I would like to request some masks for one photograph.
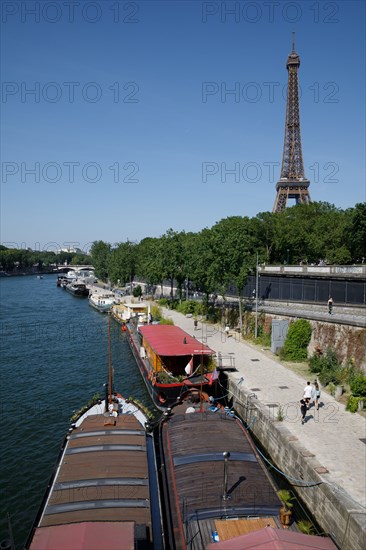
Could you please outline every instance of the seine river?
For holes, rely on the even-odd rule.
[[[1,435],[0,521],[1,525],[0,541],[7,537],[7,512],[11,517],[12,528],[17,550],[22,548],[40,504],[59,451],[63,438],[69,427],[71,414],[89,401],[97,391],[103,396],[103,383],[107,382],[108,348],[107,317],[90,307],[86,298],[77,298],[60,288],[56,287],[56,276],[46,274],[42,280],[32,276],[0,278],[1,307],[0,312],[0,351],[1,369],[0,373]],[[124,335],[117,324],[111,321],[111,349],[115,378],[115,388],[127,397],[133,395],[153,411],[152,405]]]

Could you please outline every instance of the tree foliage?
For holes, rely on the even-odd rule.
[[[302,361],[307,359],[307,347],[311,338],[311,326],[310,322],[304,319],[299,319],[290,324],[290,325],[284,345],[282,355],[285,360],[296,361]]]
[[[16,250],[0,246],[0,270],[14,272],[36,266],[46,267],[52,264],[93,264],[99,278],[124,285],[137,275],[152,285],[159,285],[165,280],[177,285],[181,296],[188,283],[205,294],[207,303],[210,295],[217,292],[224,294],[229,286],[240,296],[249,274],[255,272],[256,254],[260,263],[280,264],[289,262],[293,264],[323,262],[333,264],[346,264],[366,261],[366,203],[358,203],[352,208],[343,210],[324,202],[316,202],[308,205],[300,204],[279,213],[262,212],[253,217],[232,216],[221,220],[209,228],[205,228],[196,233],[177,232],[171,228],[159,237],[145,237],[140,243],[120,242],[112,245],[101,240],[94,242],[91,248],[91,257],[72,253],[39,252],[28,250]]]

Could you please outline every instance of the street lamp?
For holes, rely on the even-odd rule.
[[[255,300],[256,298],[255,305],[255,338],[259,337],[258,336],[258,279],[259,275],[258,270],[258,254],[257,252],[256,259],[256,281]]]

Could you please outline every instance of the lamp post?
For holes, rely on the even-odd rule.
[[[256,300],[255,305],[255,338],[259,337],[258,336],[258,275],[258,254],[257,252],[256,259],[256,283],[255,298]]]
[[[229,451],[225,451],[224,453],[223,451],[224,463],[224,481],[223,500],[226,501],[230,499],[230,497],[228,493],[228,464],[230,456],[230,452]]]

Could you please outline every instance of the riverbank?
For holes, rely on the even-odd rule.
[[[220,330],[209,324],[198,323],[198,330],[194,326],[194,320],[172,310],[164,310],[164,315],[186,331],[205,343],[221,355],[223,363],[229,361],[235,366],[236,372],[227,373],[229,389],[235,407],[244,420],[251,423],[251,430],[271,456],[278,468],[297,481],[293,483],[294,489],[305,502],[325,532],[331,533],[338,545],[345,550],[361,550],[366,536],[366,424],[365,417],[347,412],[343,404],[323,392],[319,411],[308,410],[305,426],[300,423],[299,401],[302,396],[306,380],[263,352],[232,336],[228,337]],[[276,420],[281,409],[283,421]]]

